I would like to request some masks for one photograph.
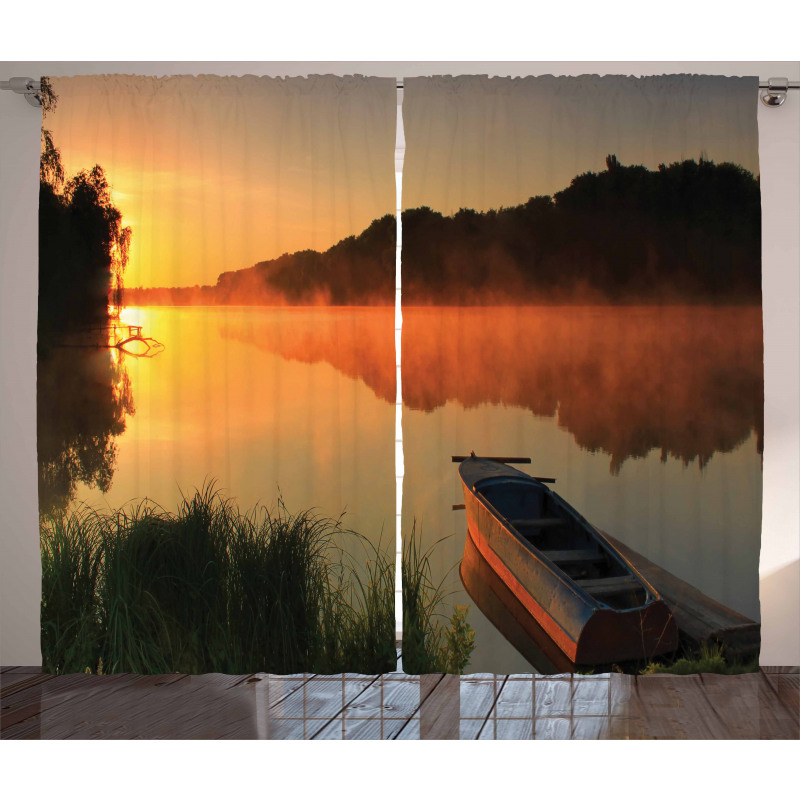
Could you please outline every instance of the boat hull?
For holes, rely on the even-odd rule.
[[[540,630],[548,637],[570,664],[588,666],[649,659],[675,650],[678,643],[678,630],[669,608],[650,587],[652,599],[643,607],[624,610],[609,609],[577,588],[569,579],[535,553],[473,488],[470,472],[466,481],[462,472],[468,530],[465,558],[474,568],[476,552],[507,590],[504,606],[513,620],[507,627],[529,629],[531,638],[536,639]],[[491,464],[486,471],[502,474],[503,467]],[[481,594],[475,580],[471,580],[471,594]],[[469,577],[479,574],[473,567]]]

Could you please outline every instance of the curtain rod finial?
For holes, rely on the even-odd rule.
[[[785,102],[789,86],[789,81],[785,78],[769,78],[767,86],[761,94],[761,100],[767,107],[776,107],[781,105]]]
[[[22,94],[30,105],[38,108],[42,105],[40,96],[41,88],[41,81],[30,78],[13,77],[6,81],[0,81],[0,89],[13,91],[18,94]]]

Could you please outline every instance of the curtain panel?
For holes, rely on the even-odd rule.
[[[402,270],[402,562],[395,564],[395,179],[396,93],[394,80],[358,76],[293,78],[116,75],[44,79],[40,212],[38,426],[43,662],[53,672],[383,673],[396,669],[395,577],[402,580],[402,669],[407,673],[639,672],[681,668],[739,672],[758,665],[758,575],[763,453],[763,366],[756,79],[697,76],[537,78],[435,77],[405,79]]]
[[[404,455],[403,532],[406,549],[430,553],[430,585],[449,598],[441,635],[461,647],[458,668],[476,672],[657,671],[682,659],[705,660],[705,671],[753,669],[759,646],[758,566],[761,522],[763,401],[757,79],[680,75],[641,78],[587,75],[579,77],[492,78],[439,76],[407,79],[404,86],[405,151],[402,226],[402,370]],[[404,668],[435,671],[435,653],[418,646],[414,662],[404,646]],[[403,592],[414,595],[410,573]]]
[[[42,645],[45,669],[58,672],[381,673],[395,668],[394,565],[394,458],[395,148],[396,100],[394,80],[354,76],[297,78],[113,75],[46,79],[41,178],[38,385],[38,459],[43,580]]]

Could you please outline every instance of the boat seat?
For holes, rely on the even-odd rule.
[[[510,520],[511,524],[516,528],[527,528],[540,529],[558,527],[566,524],[565,519],[555,517],[549,518],[525,519],[514,519]]]
[[[601,552],[595,550],[581,549],[575,549],[571,550],[540,550],[550,561],[559,564],[571,564],[583,562],[596,562],[603,561],[605,558]]]
[[[639,588],[643,588],[639,580],[632,576],[624,576],[609,577],[609,578],[578,579],[575,583],[588,593],[595,596],[600,595],[607,595]]]

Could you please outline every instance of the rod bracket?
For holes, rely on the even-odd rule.
[[[29,105],[36,107],[41,107],[41,83],[39,79],[14,77],[6,81],[0,81],[0,89],[9,90],[24,96]]]
[[[785,102],[789,86],[789,82],[787,78],[769,78],[767,87],[761,92],[761,100],[767,107],[776,107],[780,106]]]

